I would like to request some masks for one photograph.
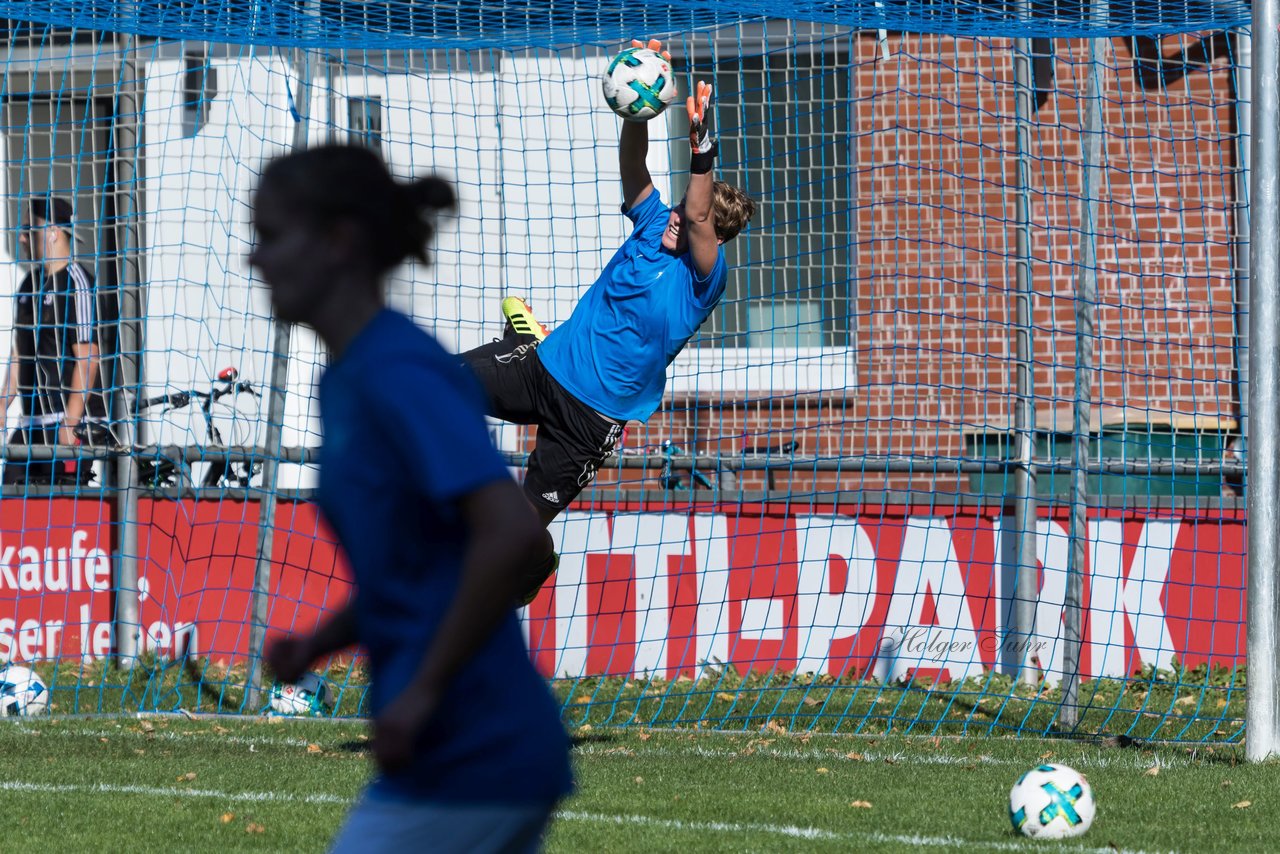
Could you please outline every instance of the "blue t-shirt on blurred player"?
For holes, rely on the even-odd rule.
[[[549,373],[572,395],[600,413],[620,421],[632,420],[645,421],[661,404],[667,368],[720,300],[726,286],[727,270],[722,247],[710,276],[700,276],[689,252],[677,256],[664,249],[661,241],[671,212],[655,187],[644,200],[624,213],[634,222],[634,230],[575,308],[568,320],[556,328],[538,347],[538,356]]]
[[[347,554],[355,576],[358,635],[371,663],[370,712],[376,717],[410,682],[459,585],[467,532],[457,507],[459,497],[510,475],[490,441],[483,416],[483,395],[468,371],[407,317],[385,309],[359,334],[342,357],[329,366],[319,385],[324,441],[320,463],[319,504]],[[567,741],[551,691],[531,664],[514,611],[504,619],[494,636],[452,681],[419,742],[417,756],[407,771],[375,781],[375,791],[412,799],[480,803],[546,804],[568,793],[572,785]]]

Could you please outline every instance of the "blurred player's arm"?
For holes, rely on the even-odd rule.
[[[409,760],[416,735],[426,723],[453,677],[491,637],[525,589],[529,555],[541,547],[546,535],[534,511],[516,482],[503,478],[461,497],[459,505],[469,533],[458,589],[411,682],[375,721],[375,755],[384,771],[401,767]]]
[[[270,668],[282,682],[296,682],[316,659],[332,654],[355,644],[357,640],[354,602],[350,602],[309,635],[291,636],[278,639],[268,648],[267,663]]]
[[[623,121],[620,137],[619,154],[620,174],[626,208],[629,210],[645,200],[654,187],[646,162],[649,143],[648,122]],[[660,41],[652,39],[647,44],[648,48],[659,53],[670,62],[670,54],[662,50]],[[632,47],[646,47],[641,42],[633,40]]]

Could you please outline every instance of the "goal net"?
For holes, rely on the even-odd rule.
[[[350,575],[311,501],[321,434],[313,387],[327,356],[305,328],[281,339],[249,266],[251,194],[265,159],[299,145],[335,140],[373,146],[402,178],[434,171],[454,181],[462,203],[439,233],[432,264],[396,271],[389,299],[456,351],[502,335],[501,298],[524,295],[554,334],[628,232],[617,173],[617,119],[603,104],[598,77],[610,55],[633,36],[665,35],[685,92],[696,77],[714,83],[721,176],[760,201],[756,221],[726,249],[731,271],[724,301],[670,368],[663,409],[629,431],[614,461],[551,528],[562,556],[559,571],[522,615],[532,657],[563,698],[566,723],[1010,732],[1071,729],[1181,739],[1241,738],[1244,658],[1243,366],[1246,356],[1248,55],[1244,4],[1113,7],[1105,19],[1083,7],[871,4],[855,13],[816,4],[647,5],[645,10],[482,3],[478,6],[341,3],[0,3],[7,16],[3,131],[5,268],[0,324],[14,349],[30,331],[21,302],[31,198],[64,198],[74,209],[75,260],[89,277],[112,437],[49,462],[30,410],[11,402],[0,523],[0,659],[36,663],[66,713],[175,708],[259,712],[262,638],[308,628],[351,596]],[[689,166],[683,110],[651,121],[649,169],[665,199],[680,198]],[[326,663],[341,714],[362,714],[367,675],[357,654]],[[493,421],[492,435],[518,477],[535,432]]]

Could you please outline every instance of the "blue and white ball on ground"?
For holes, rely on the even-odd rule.
[[[0,666],[0,717],[39,715],[47,711],[49,702],[49,691],[38,675],[31,669],[16,665],[10,664]]]
[[[1042,764],[1023,774],[1014,785],[1010,793],[1009,816],[1015,830],[1027,837],[1038,839],[1060,839],[1079,836],[1088,830],[1095,816],[1096,806],[1091,788],[1085,777],[1072,768],[1058,764]]]
[[[661,113],[675,99],[677,88],[670,62],[656,52],[647,48],[631,46],[614,57],[602,75],[602,86],[606,102],[613,111],[625,120],[636,122],[648,121]]]
[[[278,714],[296,716],[320,716],[329,714],[333,708],[332,693],[327,682],[318,673],[310,672],[293,684],[275,683],[272,687],[269,698],[270,709]]]

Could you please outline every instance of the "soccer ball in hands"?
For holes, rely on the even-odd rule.
[[[37,715],[47,710],[49,699],[49,691],[37,674],[28,668],[10,664],[0,668],[0,717]]]
[[[1094,818],[1096,806],[1091,788],[1084,776],[1070,767],[1058,764],[1042,764],[1023,774],[1014,785],[1010,793],[1009,816],[1015,830],[1025,836],[1038,839],[1058,839],[1079,836],[1088,830]]]
[[[275,683],[271,689],[269,701],[271,710],[282,715],[302,715],[317,716],[327,714],[332,710],[332,694],[326,681],[319,675],[313,672],[308,672],[295,684]]]
[[[602,86],[606,102],[615,113],[628,121],[641,122],[650,120],[662,112],[676,96],[677,88],[670,62],[655,51],[641,47],[632,47],[624,50],[612,60],[602,75]]]

